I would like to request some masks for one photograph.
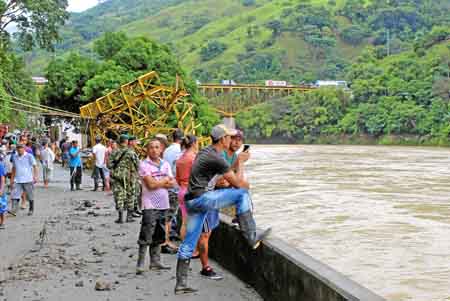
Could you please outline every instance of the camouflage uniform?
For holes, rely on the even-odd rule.
[[[130,180],[131,170],[138,170],[139,161],[136,155],[132,150],[125,146],[121,146],[111,154],[108,166],[111,172],[111,182],[113,189],[114,200],[115,200],[117,210],[134,210],[134,199],[130,197],[132,194],[132,187],[130,184]],[[120,159],[120,162],[114,163]],[[115,168],[112,167],[116,164]]]
[[[141,189],[139,177],[138,167],[134,168],[133,166],[130,170],[129,184],[130,186],[130,194],[129,198],[134,201],[133,202],[133,208],[135,209],[139,209],[140,205],[141,193]],[[135,158],[133,160],[139,162],[139,158],[136,152],[132,148],[131,150]]]

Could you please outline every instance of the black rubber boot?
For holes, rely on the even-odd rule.
[[[136,269],[136,274],[139,275],[143,273],[144,273],[145,259],[146,253],[148,246],[146,245],[139,245],[138,256],[137,264]]]
[[[156,245],[158,246],[150,246],[149,252],[150,256],[150,270],[170,270],[171,268],[167,266],[164,266],[161,262],[161,249],[160,245]]]
[[[29,216],[33,215],[34,211],[34,200],[29,200],[29,210],[28,214]]]
[[[115,220],[115,223],[121,224],[125,223],[123,221],[123,210],[118,210],[118,218],[119,219]]]
[[[76,190],[82,190],[80,186],[80,184],[76,184]]]
[[[248,243],[253,249],[257,249],[260,245],[261,241],[265,239],[271,232],[271,228],[266,229],[261,233],[257,233],[256,228],[256,224],[251,211],[248,211],[238,216],[239,226],[242,232]]]
[[[95,192],[98,190],[98,184],[96,181],[94,184],[94,187],[92,191]]]
[[[189,287],[187,284],[188,273],[189,269],[190,260],[188,259],[178,259],[177,263],[176,278],[176,285],[174,291],[176,295],[181,294],[193,293],[197,292],[197,290]]]
[[[132,214],[134,212],[131,210],[127,210],[127,214],[126,221],[127,223],[131,223],[135,221]]]
[[[71,187],[70,190],[72,191],[76,190],[74,188],[74,184],[71,183]]]

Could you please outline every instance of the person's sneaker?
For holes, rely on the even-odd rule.
[[[222,280],[223,278],[223,276],[218,274],[209,266],[206,266],[208,267],[202,269],[200,273],[203,276],[212,280]]]
[[[133,218],[138,218],[142,216],[138,213],[139,212],[133,211],[131,215],[132,215]]]
[[[178,250],[173,248],[168,245],[165,245],[161,246],[161,253],[166,254],[177,254]]]

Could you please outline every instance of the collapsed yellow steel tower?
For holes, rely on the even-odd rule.
[[[190,133],[195,134],[195,130],[201,125],[195,122],[193,111],[193,105],[187,101],[188,94],[184,87],[181,79],[177,76],[176,83],[174,87],[165,86],[160,84],[160,80],[158,74],[153,71],[137,78],[134,82],[123,85],[118,89],[80,108],[81,117],[88,119],[91,143],[97,135],[106,140],[108,135],[112,135],[117,137],[121,134],[126,133],[133,135],[143,142],[147,140],[158,133],[169,135],[178,127],[186,133]]]

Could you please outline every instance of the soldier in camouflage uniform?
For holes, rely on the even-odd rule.
[[[131,192],[130,199],[132,199],[134,204],[133,207],[134,210],[132,214],[133,217],[140,217],[141,215],[139,210],[141,197],[141,186],[140,179],[138,171],[138,169],[131,168],[130,171],[130,175],[129,179],[130,179]],[[128,141],[130,149],[132,150],[134,155],[136,156],[135,160],[139,161],[139,157],[136,149],[137,141],[135,136],[130,136]]]
[[[120,145],[118,149],[114,150],[109,159],[108,166],[111,172],[111,179],[113,190],[114,199],[116,204],[116,210],[118,210],[118,219],[114,222],[119,223],[123,223],[123,211],[127,209],[127,215],[126,222],[134,222],[132,214],[134,209],[134,203],[133,199],[129,197],[131,194],[130,175],[132,169],[138,170],[139,161],[134,153],[128,146],[128,135],[121,135],[119,141]]]

